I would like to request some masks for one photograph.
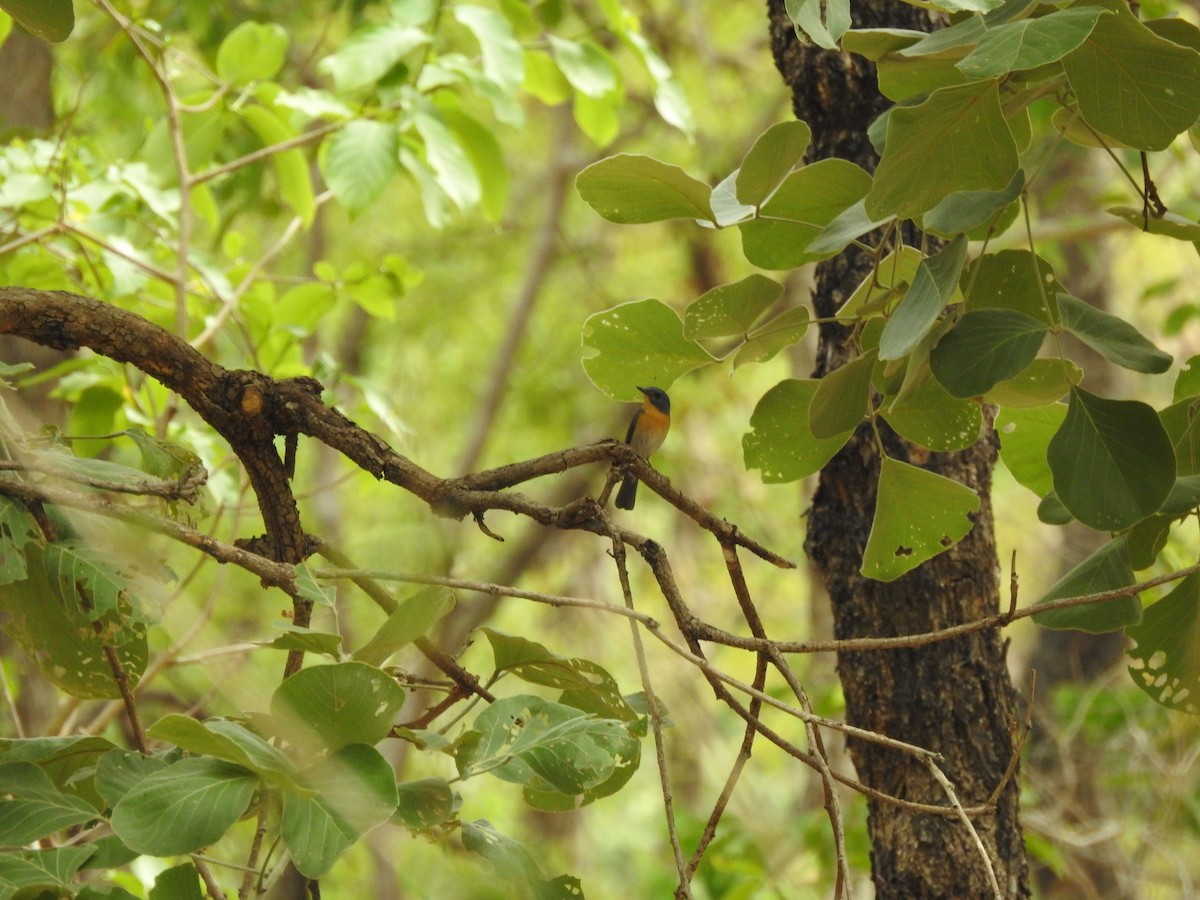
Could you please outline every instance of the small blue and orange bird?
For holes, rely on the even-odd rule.
[[[625,440],[642,458],[647,458],[661,446],[670,428],[670,399],[665,391],[657,387],[637,387],[644,395],[642,407],[635,413],[630,423]],[[625,475],[615,501],[616,508],[631,510],[635,507],[638,478],[631,473]]]

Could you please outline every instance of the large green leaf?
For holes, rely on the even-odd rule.
[[[893,298],[906,289],[915,277],[918,269],[925,258],[917,248],[903,245],[895,251],[882,258],[875,267],[863,280],[838,311],[838,316],[845,317],[882,312]]]
[[[1052,600],[1090,595],[1133,585],[1135,580],[1126,539],[1119,536],[1106,544],[1061,578],[1035,605],[1042,604]],[[1041,626],[1054,629],[1070,629],[1096,633],[1110,632],[1138,622],[1142,616],[1142,607],[1137,595],[1060,609],[1035,614],[1033,620]]]
[[[283,795],[281,832],[297,869],[308,878],[319,878],[366,832],[388,820],[396,810],[398,799],[396,780],[390,765],[373,747],[362,744],[349,744],[302,773],[301,779],[306,792],[286,791]]]
[[[808,423],[813,435],[819,439],[829,439],[844,435],[854,429],[864,418],[868,410],[870,396],[872,371],[877,360],[877,351],[870,351],[859,356],[829,373],[820,380],[809,406]]]
[[[870,176],[857,165],[841,159],[825,159],[792,172],[762,207],[758,217],[740,224],[744,255],[753,264],[765,269],[789,269],[834,255],[836,249],[814,254],[808,246],[836,216],[864,198],[871,184]]]
[[[552,35],[548,37],[555,61],[563,74],[575,90],[584,96],[596,99],[603,98],[618,89],[621,80],[611,55],[595,42],[587,40],[575,41]]]
[[[811,323],[808,307],[803,306],[788,309],[752,330],[734,356],[733,366],[735,370],[745,364],[764,362],[774,357],[779,351],[800,341]]]
[[[1163,150],[1180,134],[1187,130],[1200,116],[1200,53],[1160,37],[1136,19],[1124,3],[1113,3],[1115,14],[1101,17],[1082,46],[1065,57],[1062,62],[1082,115],[1093,128],[1131,147],[1144,150]]]
[[[982,412],[978,403],[952,396],[935,380],[927,379],[902,402],[896,402],[882,410],[882,415],[897,433],[911,442],[931,450],[943,452],[962,450],[972,445],[978,439],[983,422]]]
[[[486,77],[506,92],[512,93],[517,90],[524,78],[524,57],[521,45],[514,35],[512,27],[506,17],[496,10],[474,5],[454,6],[455,19],[469,28],[479,42],[482,53],[483,70]]]
[[[969,232],[986,225],[999,231],[1004,230],[995,224],[1008,215],[1000,216],[1002,212],[1015,207],[1015,201],[1025,187],[1024,171],[1019,168],[1007,187],[998,191],[981,190],[957,192],[949,195],[921,217],[922,230],[947,238]]]
[[[952,396],[964,398],[982,395],[1000,382],[1013,378],[1023,371],[1036,357],[1047,329],[1044,323],[1013,309],[983,309],[966,313],[932,350],[930,360],[934,375]]]
[[[191,861],[160,872],[155,879],[155,883],[149,895],[149,900],[203,900],[204,896],[202,891],[199,873]]]
[[[74,12],[72,0],[0,0],[0,8],[31,33],[49,42],[60,42],[66,40],[74,27]]]
[[[306,226],[311,224],[315,215],[316,205],[312,186],[308,160],[299,148],[272,152],[271,162],[275,172],[281,198]],[[251,127],[265,146],[273,146],[298,136],[272,111],[262,106],[248,105],[241,109],[241,115]]]
[[[1169,437],[1176,459],[1176,475],[1183,476],[1200,474],[1200,400],[1188,397],[1175,403],[1160,412],[1159,418]]]
[[[1113,363],[1138,372],[1153,374],[1165,372],[1174,361],[1171,355],[1159,349],[1122,318],[1102,312],[1085,302],[1067,294],[1058,294],[1057,301],[1063,326],[1087,345]]]
[[[216,842],[242,815],[260,784],[258,778],[244,768],[208,757],[196,757],[182,760],[150,775],[129,790],[115,806],[111,819],[112,828],[127,846],[142,853],[163,856],[191,853]]]
[[[82,798],[61,792],[47,774],[33,762],[6,762],[0,764],[0,845],[25,845],[69,827],[87,822],[97,817],[97,811]]]
[[[816,438],[809,425],[810,405],[819,384],[817,380],[787,379],[772,387],[759,401],[750,419],[751,430],[742,437],[742,445],[746,469],[759,469],[764,483],[782,483],[798,480],[819,471],[846,442],[853,429],[829,438]]]
[[[793,168],[802,161],[811,137],[811,130],[804,121],[789,121],[774,125],[757,138],[751,149],[745,157],[736,177],[736,195],[739,202],[756,207],[769,197]]]
[[[350,744],[359,743],[372,745],[383,739],[391,730],[404,700],[404,691],[393,678],[377,668],[359,661],[309,667],[286,679],[273,694],[270,707],[279,734],[301,752],[330,753]]]
[[[1170,493],[1176,474],[1175,455],[1169,438],[1153,408],[1141,402],[1109,400],[1075,387],[1071,391],[1067,416],[1048,446],[1048,459],[1058,497],[1075,518],[1096,530],[1119,531],[1156,512]]]
[[[45,850],[27,850],[0,854],[0,890],[5,898],[18,898],[22,900],[42,900],[46,898],[78,897],[82,900],[94,900],[98,895],[87,896],[91,888],[85,887],[77,893],[78,885],[73,883],[77,872],[96,852],[95,845],[91,843]],[[107,893],[104,900],[136,900],[133,895],[116,888],[120,893]]]
[[[418,111],[413,116],[413,123],[424,144],[425,159],[435,174],[438,186],[461,211],[470,210],[478,204],[482,196],[482,189],[478,174],[467,153],[441,118],[429,111]]]
[[[1056,294],[1065,290],[1057,280],[1050,263],[1025,250],[1005,250],[997,253],[988,253],[974,260],[965,268],[961,282],[968,310],[992,308],[1017,310],[1041,322],[1058,322],[1058,314],[1055,299]]]
[[[1200,712],[1200,576],[1192,574],[1178,583],[1169,594],[1146,608],[1141,622],[1127,627],[1126,634],[1137,643],[1126,651],[1131,658],[1129,671],[1135,683],[1162,705],[1194,714]]]
[[[590,165],[579,174],[576,182],[581,198],[606,220],[622,224],[638,224],[678,218],[689,218],[716,222],[710,203],[711,187],[692,177],[679,168],[645,156],[619,154]]]
[[[433,828],[450,818],[455,808],[454,794],[448,782],[442,778],[432,777],[405,782],[398,785],[398,804],[392,820],[414,831],[423,831]]]
[[[892,215],[911,219],[928,211],[953,192],[982,190],[999,191],[1008,186],[1018,168],[1017,148],[1002,111],[995,81],[985,81],[937,90],[919,105],[895,108],[888,117],[886,146],[866,201],[866,212],[873,220]]]
[[[661,301],[648,299],[624,304],[588,317],[583,326],[583,366],[589,378],[603,391],[614,398],[632,398],[636,392],[634,386],[652,384],[668,386],[685,373],[714,360],[697,342],[686,339],[679,316]]]
[[[969,532],[973,524],[971,515],[979,509],[980,501],[975,491],[939,474],[885,457],[882,461],[875,514],[863,559],[862,575],[881,581],[892,581],[954,545]]]
[[[1095,26],[1097,18],[1110,12],[1100,7],[1079,6],[1060,10],[1039,18],[1024,19],[988,29],[971,52],[956,65],[959,70],[973,78],[986,78],[1023,69],[1030,69],[1060,60],[1084,42]]]
[[[907,292],[887,320],[879,341],[879,357],[884,360],[898,359],[910,353],[928,332],[957,289],[958,281],[966,258],[967,240],[961,235],[935,254],[920,263],[915,277]]]
[[[721,285],[711,289],[688,305],[684,320],[684,336],[689,339],[713,338],[747,334],[756,320],[782,295],[783,287],[774,281],[757,273],[733,283]]]
[[[148,648],[144,624],[134,610],[133,577],[103,553],[78,542],[65,541],[43,547],[31,541],[26,548],[28,579],[0,586],[0,608],[11,615],[5,630],[25,648],[47,677],[68,694],[86,699],[117,698],[121,696],[105,647],[113,648],[131,687],[136,684],[148,661]]]
[[[1072,386],[1081,383],[1083,372],[1075,363],[1059,358],[1047,359],[1036,359],[1016,376],[999,383],[984,393],[983,398],[986,402],[1009,408],[1041,407],[1059,400],[1066,395]]]

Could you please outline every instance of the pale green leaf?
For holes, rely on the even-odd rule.
[[[658,300],[648,299],[624,304],[588,317],[584,324],[582,335],[584,368],[590,380],[611,397],[627,397],[635,385],[669,385],[688,371],[713,361],[713,357],[697,343],[684,337],[682,322],[673,310]]]
[[[321,60],[319,69],[332,77],[339,91],[352,91],[379,81],[407,54],[431,41],[429,34],[420,28],[393,21],[368,27],[351,35],[334,54]]]
[[[1200,712],[1197,700],[1200,696],[1200,575],[1192,574],[1178,583],[1169,594],[1146,608],[1141,622],[1126,628],[1126,634],[1136,642],[1126,651],[1131,659],[1129,671],[1135,683],[1162,705],[1193,714]]]
[[[393,678],[377,668],[360,662],[347,662],[306,668],[286,679],[272,695],[270,708],[280,735],[294,747],[305,753],[332,752],[353,743],[376,744],[390,732],[404,700],[404,691]]]
[[[270,79],[277,74],[284,64],[289,40],[287,31],[276,23],[242,22],[222,40],[217,52],[216,65],[218,76],[236,86],[243,86],[251,82]]]
[[[783,289],[780,284],[762,275],[753,274],[741,280],[713,288],[688,305],[684,320],[684,336],[689,339],[712,338],[747,334],[756,320],[782,295]]]
[[[1108,10],[1093,6],[1079,6],[1056,11],[1045,16],[1019,20],[988,29],[976,46],[957,66],[965,74],[973,78],[986,78],[1023,69],[1030,69],[1057,61],[1081,45],[1091,32],[1100,16],[1109,14]]]
[[[936,253],[921,262],[911,285],[885,324],[879,343],[879,357],[884,360],[898,359],[908,354],[930,329],[957,289],[959,277],[966,259],[967,239],[960,236]]]
[[[811,138],[811,128],[801,120],[775,124],[758,137],[743,161],[736,178],[736,195],[739,202],[756,207],[769,197],[793,168],[802,162]]]
[[[468,155],[445,124],[439,117],[427,112],[417,112],[413,118],[414,124],[424,143],[426,159],[436,176],[438,185],[458,208],[463,211],[470,210],[480,202],[482,191],[478,174]]]
[[[524,57],[521,45],[514,36],[508,20],[497,11],[483,7],[467,5],[453,7],[456,20],[468,27],[474,34],[482,50],[484,74],[507,92],[514,92],[524,79]]]
[[[616,67],[611,55],[597,44],[589,40],[579,41],[568,40],[551,34],[548,37],[555,62],[575,90],[588,97],[599,99],[618,89],[620,82]]]
[[[735,354],[733,362],[734,370],[745,364],[761,363],[770,360],[783,349],[800,341],[804,336],[811,322],[811,318],[808,308],[803,306],[786,310],[753,330]]]
[[[896,432],[909,441],[930,450],[944,452],[962,450],[972,445],[978,439],[983,422],[982,411],[977,403],[951,396],[936,380],[926,379],[903,403],[897,402],[884,409],[882,415]]]
[[[306,226],[312,223],[316,208],[307,159],[299,148],[273,152],[270,158],[277,177],[281,198]],[[265,146],[271,146],[288,140],[296,136],[275,113],[264,107],[251,105],[243,108],[240,113],[256,133]]]
[[[582,198],[605,219],[622,224],[638,224],[677,218],[690,218],[715,221],[710,205],[711,188],[678,168],[649,157],[621,154],[597,162],[584,169],[577,178],[577,187]]]
[[[440,587],[432,587],[420,591],[405,599],[363,646],[351,654],[354,660],[377,666],[381,665],[396,652],[429,632],[433,625],[453,608],[455,600],[453,591]]]
[[[0,5],[0,9],[7,13],[18,23],[32,34],[52,43],[62,42],[70,35],[74,25],[74,10],[72,0],[4,0]]]
[[[397,170],[398,140],[394,126],[370,120],[357,120],[349,123],[327,140],[321,159],[321,170],[326,182],[337,198],[347,209],[352,216],[364,209],[379,197]]]
[[[892,581],[954,545],[970,531],[973,523],[970,516],[980,508],[980,499],[974,490],[938,474],[884,456],[881,466],[875,515],[865,551],[861,571],[867,577],[882,581]]]
[[[741,438],[746,469],[759,469],[764,483],[783,483],[797,480],[817,472],[837,453],[852,433],[852,429],[830,438],[822,439],[816,437],[809,426],[810,407],[819,382],[812,379],[805,380],[789,379],[778,383],[760,399],[750,419],[751,430]]]

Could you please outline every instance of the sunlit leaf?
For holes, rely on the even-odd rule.
[[[217,73],[223,79],[237,86],[243,86],[251,82],[269,79],[278,73],[285,61],[288,44],[288,33],[283,27],[275,23],[260,23],[247,21],[240,24],[223,39],[217,51],[216,62]]]
[[[801,306],[786,310],[775,317],[755,328],[735,354],[733,362],[734,370],[743,365],[768,361],[783,349],[800,341],[811,323],[811,318],[808,307]]]
[[[588,317],[583,326],[583,365],[588,377],[602,390],[613,397],[630,397],[635,386],[653,384],[667,387],[688,371],[713,361],[713,357],[697,343],[686,338],[678,314],[660,301],[651,299],[627,303]]]
[[[429,42],[432,38],[425,30],[395,21],[390,21],[357,31],[341,44],[336,52],[319,63],[320,70],[332,77],[339,91],[352,91],[375,83],[385,75],[407,54]]]
[[[775,124],[758,137],[743,161],[736,179],[736,196],[739,201],[755,207],[768,198],[793,168],[801,162],[811,140],[811,131],[808,125],[800,120]]]
[[[398,168],[398,138],[394,127],[386,123],[369,120],[355,120],[347,124],[329,139],[322,155],[322,174],[333,193],[352,215],[361,211],[378,198]]]
[[[390,732],[405,696],[403,690],[394,679],[376,667],[357,662],[308,667],[285,680],[274,692],[270,706],[279,733],[294,747],[304,752],[331,752],[353,743],[376,744]]]
[[[711,188],[678,168],[648,157],[622,154],[599,161],[584,169],[577,178],[577,187],[582,198],[605,219],[622,224],[634,224],[660,221],[673,218],[690,218],[715,221],[710,205]]]
[[[783,289],[780,284],[762,275],[754,274],[734,283],[721,285],[706,292],[687,306],[684,321],[684,336],[690,339],[716,338],[747,333],[755,321],[782,295]]]

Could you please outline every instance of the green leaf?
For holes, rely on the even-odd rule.
[[[689,304],[685,313],[683,334],[688,339],[714,338],[747,334],[755,321],[782,295],[783,286],[763,275],[753,274],[741,280],[711,289]]]
[[[962,274],[961,285],[966,297],[966,309],[971,310],[992,308],[1016,310],[1042,322],[1057,322],[1058,314],[1054,299],[1057,294],[1065,290],[1057,280],[1050,264],[1029,251],[1019,250],[1005,250],[983,255],[970,263]]]
[[[979,497],[973,490],[939,474],[885,457],[881,464],[876,510],[863,559],[862,574],[875,580],[892,581],[954,545],[969,532],[973,524],[971,517],[980,507]]]
[[[1197,700],[1200,695],[1200,575],[1192,574],[1179,582],[1169,594],[1146,608],[1141,622],[1125,628],[1127,634],[1136,644],[1126,651],[1131,659],[1129,671],[1135,683],[1159,703],[1167,707],[1194,714],[1200,712]]]
[[[1169,211],[1160,216],[1148,216],[1141,208],[1111,207],[1106,212],[1123,219],[1146,233],[1161,235],[1194,244],[1200,240],[1200,223]]]
[[[204,895],[201,889],[199,874],[193,863],[187,862],[160,872],[155,879],[154,887],[150,891],[149,900],[203,900]]]
[[[866,200],[866,214],[876,219],[891,215],[912,219],[932,209],[946,197],[958,191],[1000,191],[1009,185],[1018,168],[1017,148],[1002,111],[994,80],[938,89],[919,105],[895,108],[888,117],[886,146]]]
[[[678,218],[691,218],[715,222],[709,199],[711,194],[709,186],[685,173],[682,169],[645,156],[621,154],[604,159],[585,168],[577,178],[577,188],[583,200],[605,219],[621,224],[640,224]]]
[[[138,752],[116,749],[112,749],[99,758],[96,764],[95,784],[98,792],[108,806],[113,807],[135,786],[152,774],[166,769],[169,763],[157,756],[144,756]]]
[[[1077,365],[1065,359],[1035,359],[1018,375],[997,384],[982,395],[985,402],[996,404],[1003,407],[1018,408],[1041,407],[1054,402],[1066,395],[1072,386],[1082,381],[1083,372]]]
[[[1043,17],[1019,20],[988,29],[971,52],[956,65],[958,69],[972,78],[986,78],[1023,69],[1030,69],[1060,60],[1083,43],[1092,31],[1098,19],[1110,12],[1102,8],[1084,6],[1059,10]]]
[[[1188,398],[1200,396],[1200,355],[1193,355],[1186,360],[1176,378],[1173,390],[1173,403]]]
[[[503,151],[494,134],[477,120],[452,107],[443,107],[440,112],[443,120],[453,133],[455,139],[467,155],[477,174],[481,191],[480,204],[481,211],[489,221],[497,222],[503,214],[507,199],[509,186],[509,177]]]
[[[392,820],[414,831],[426,831],[444,822],[454,813],[454,795],[447,781],[442,778],[427,778],[398,784],[398,804]]]
[[[477,854],[492,863],[499,875],[505,879],[525,882],[531,886],[540,882],[542,878],[540,869],[532,853],[521,843],[500,833],[486,820],[477,820],[473,822],[463,822],[461,826],[463,845],[470,852]]]
[[[377,82],[393,68],[405,55],[430,42],[430,35],[420,28],[393,21],[369,27],[356,32],[340,46],[336,53],[320,61],[318,69],[332,77],[339,92],[348,92]]]
[[[871,376],[878,355],[874,350],[859,356],[824,376],[819,382],[809,406],[808,424],[814,436],[819,439],[830,439],[845,435],[862,422],[868,411],[871,386]]]
[[[838,311],[838,316],[847,317],[881,312],[892,298],[905,289],[915,277],[924,257],[917,248],[905,245],[884,257],[859,285]]]
[[[588,713],[631,722],[637,720],[637,714],[621,694],[617,682],[602,666],[588,659],[563,657],[553,653],[537,642],[485,628],[484,632],[492,646],[496,673],[511,672],[525,682],[562,690],[559,702]]]
[[[521,45],[515,38],[508,20],[497,11],[479,6],[455,6],[454,11],[455,19],[466,26],[472,31],[480,45],[482,53],[484,75],[506,92],[514,93],[524,79],[524,57]]]
[[[1080,597],[1130,586],[1136,582],[1131,565],[1128,546],[1125,537],[1119,537],[1110,541],[1061,578],[1034,606],[1053,600]],[[1033,615],[1034,622],[1046,628],[1078,630],[1096,634],[1114,631],[1141,621],[1142,607],[1137,595],[1095,603],[1047,611]]]
[[[300,563],[295,566],[297,591],[302,598],[319,606],[333,607],[335,600],[335,593],[332,587],[325,587],[319,583],[309,567],[304,563]]]
[[[967,241],[964,236],[959,236],[935,254],[921,261],[912,284],[886,322],[879,343],[879,355],[882,360],[899,359],[911,352],[930,329],[955,292],[966,257]]]
[[[429,632],[433,625],[454,608],[455,596],[453,591],[442,587],[431,587],[420,591],[404,600],[364,645],[352,654],[352,659],[379,667],[396,652]]]
[[[479,738],[468,740],[456,758],[463,779],[486,772],[505,781],[521,784],[536,791],[551,791],[576,797],[608,780],[617,768],[629,765],[637,745],[624,721],[584,714],[579,709],[531,695],[520,695],[499,700],[488,707],[475,720],[473,731]]]
[[[838,41],[851,27],[850,0],[829,0],[823,3],[818,0],[786,0],[785,5],[787,13],[799,31],[805,34],[825,50],[836,50]]]
[[[769,485],[798,480],[820,471],[845,444],[852,431],[846,431],[831,438],[817,438],[809,426],[810,408],[819,383],[814,379],[803,380],[791,378],[777,384],[763,395],[750,418],[750,429],[742,438],[742,451],[746,468],[762,470],[762,481]]]
[[[1173,362],[1173,356],[1160,350],[1128,323],[1118,317],[1103,312],[1085,302],[1067,294],[1058,294],[1057,301],[1063,327],[1111,362],[1141,373],[1155,374],[1165,372]]]
[[[1050,465],[1046,460],[1046,449],[1067,416],[1067,403],[1052,403],[1047,406],[1030,409],[1001,409],[996,418],[996,432],[1000,438],[1000,458],[1015,480],[1043,498],[1054,489],[1054,475],[1050,475]]]
[[[356,120],[348,123],[327,141],[321,159],[321,171],[331,190],[352,216],[360,212],[377,199],[398,169],[398,140],[394,127],[386,123],[367,120]]]
[[[591,41],[572,41],[550,34],[548,37],[555,62],[575,90],[587,97],[598,99],[605,97],[618,89],[620,81],[616,67],[610,55],[597,44]]]
[[[199,757],[182,760],[150,775],[132,788],[115,806],[111,818],[112,828],[127,846],[142,853],[163,856],[191,853],[216,842],[243,814],[259,785],[258,779],[245,769],[220,760]]]
[[[288,624],[280,626],[285,632],[273,640],[262,645],[274,649],[288,651],[297,650],[307,653],[316,653],[331,657],[336,661],[340,659],[341,634],[321,632]]]
[[[0,9],[7,13],[18,23],[32,34],[52,43],[62,42],[70,35],[74,25],[74,13],[72,0],[3,0],[0,4]]]
[[[1176,459],[1176,475],[1183,476],[1200,474],[1200,409],[1200,405],[1195,398],[1187,398],[1164,409],[1159,415],[1160,420],[1169,437]]]
[[[769,269],[789,269],[834,255],[836,249],[818,253],[809,251],[809,245],[834,218],[862,199],[870,188],[871,177],[857,165],[841,159],[825,159],[791,173],[761,208],[759,217],[739,224],[745,257],[754,265]]]
[[[1140,150],[1163,150],[1200,117],[1200,53],[1160,37],[1138,21],[1124,4],[1113,4],[1114,15],[1100,17],[1084,44],[1061,60],[1083,116],[1094,129],[1129,146]]]
[[[149,737],[170,743],[197,756],[209,756],[229,762],[255,773],[269,783],[278,786],[295,787],[294,769],[287,757],[281,751],[266,740],[238,723],[218,718],[209,719],[202,722],[185,715],[171,714],[161,719],[146,732]]]
[[[0,497],[0,586],[23,580],[28,576],[24,549],[28,541],[40,539],[41,535],[34,519],[22,504],[8,497]],[[4,596],[0,595],[0,603]]]
[[[629,397],[635,384],[669,385],[689,371],[714,360],[699,344],[684,337],[682,322],[673,310],[658,300],[648,299],[624,304],[588,317],[584,324],[582,336],[584,369],[589,378],[610,397]]]
[[[808,125],[802,121],[790,121],[773,125],[758,137],[743,161],[736,178],[736,194],[738,201],[756,207],[769,197],[797,164],[801,163],[811,138],[811,131]]]
[[[1048,459],[1059,499],[1075,518],[1096,530],[1119,531],[1158,511],[1175,482],[1176,467],[1171,442],[1154,410],[1142,402],[1107,400],[1076,387],[1071,392],[1067,416],[1048,446]]]
[[[76,892],[77,885],[72,884],[77,872],[95,851],[94,846],[88,844],[45,850],[10,852],[0,855],[0,890],[4,891],[3,897],[21,900],[45,900],[62,897],[79,897],[83,900],[90,900],[85,894],[89,888]],[[123,894],[122,898],[136,899],[133,895]]]
[[[90,774],[92,769],[102,757],[113,749],[114,745],[106,739],[98,736],[74,736],[18,739],[0,739],[0,762],[34,762],[61,789],[84,799],[98,809],[103,805],[103,799],[96,789]]]
[[[983,422],[982,412],[978,404],[951,396],[936,380],[928,379],[903,402],[897,402],[882,411],[883,416],[895,431],[907,440],[927,449],[942,452],[962,450],[972,445],[978,439]]]
[[[283,794],[281,833],[297,869],[308,878],[320,878],[336,862],[337,858],[374,827],[388,820],[397,807],[398,797],[395,777],[390,765],[373,747],[356,743],[343,747],[329,758],[321,760],[302,774],[302,781],[309,795],[288,791]]]
[[[25,648],[47,677],[68,694],[86,699],[119,698],[121,694],[104,648],[111,646],[124,668],[130,687],[135,686],[149,659],[144,623],[135,615],[131,599],[132,575],[116,566],[113,560],[79,542],[61,542],[44,547],[32,542],[26,546],[27,580],[0,586],[0,608],[11,614],[5,630]]]
[[[1032,363],[1038,352],[1047,329],[1043,323],[1016,310],[1004,309],[984,309],[966,313],[932,350],[930,360],[934,376],[953,396],[963,398],[979,396],[992,389],[995,385],[1016,377]]]
[[[866,215],[865,198],[859,200],[845,209],[828,222],[808,245],[808,253],[823,256],[839,252],[855,240],[882,226],[891,220],[891,215],[876,219]],[[901,249],[913,249],[906,246]]]
[[[255,81],[268,80],[277,74],[284,64],[289,40],[287,32],[282,26],[274,23],[262,24],[248,21],[240,24],[223,39],[217,51],[216,62],[217,73],[223,80],[240,87]]]
[[[24,845],[48,836],[60,830],[87,822],[98,817],[97,811],[82,798],[61,792],[46,773],[32,762],[0,762],[0,830],[0,845]]]
[[[1025,178],[1023,169],[1018,169],[1007,187],[999,191],[963,191],[950,194],[920,218],[923,230],[947,238],[952,237],[995,222],[1001,212],[1010,206],[1025,188]]]
[[[733,365],[735,370],[743,365],[764,362],[772,358],[783,349],[800,341],[806,332],[811,322],[811,318],[807,307],[797,307],[785,311],[753,330],[735,354]]]
[[[467,153],[441,119],[427,112],[417,112],[412,119],[424,143],[426,160],[434,172],[439,186],[460,210],[467,211],[476,206],[482,197],[482,190],[478,174]]]
[[[637,31],[627,30],[621,35],[642,59],[653,82],[655,107],[664,121],[686,134],[690,139],[694,137],[695,121],[691,107],[683,91],[677,82],[671,69],[654,48],[650,41]]]
[[[284,202],[301,220],[304,225],[310,226],[315,215],[316,207],[309,171],[308,161],[300,149],[291,149],[272,153],[271,159],[279,185],[280,195]],[[241,114],[266,147],[283,142],[296,136],[276,114],[264,107],[251,105],[243,108]]]
[[[271,711],[281,736],[296,748],[306,752],[331,752],[353,743],[376,744],[390,732],[404,699],[404,691],[392,678],[377,668],[357,661],[306,668],[284,681],[272,696]]]

